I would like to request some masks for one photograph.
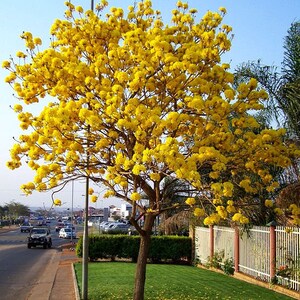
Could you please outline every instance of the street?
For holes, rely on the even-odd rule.
[[[3,300],[11,300],[13,299],[24,300],[28,299],[30,292],[34,287],[46,269],[47,265],[52,261],[54,255],[59,251],[58,246],[70,241],[68,240],[63,240],[58,238],[58,233],[55,232],[54,228],[54,224],[51,224],[52,241],[53,245],[51,249],[43,249],[42,247],[38,247],[30,249],[27,248],[27,239],[28,233],[21,233],[19,229],[4,233],[0,233],[0,298]]]

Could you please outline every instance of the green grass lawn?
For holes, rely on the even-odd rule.
[[[274,300],[278,299],[282,300],[291,298],[264,288],[241,281],[229,276],[204,269],[189,266],[158,264],[148,264],[145,291],[145,300],[182,300],[217,299],[232,299],[236,300],[243,299],[249,300],[253,299]],[[123,262],[97,262],[88,264],[88,298],[91,300],[101,299],[102,300],[131,300],[133,295],[134,279],[136,264]],[[74,265],[79,287],[81,291],[82,269],[81,262]]]

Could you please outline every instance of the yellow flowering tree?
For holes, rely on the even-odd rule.
[[[43,50],[42,41],[26,31],[22,35],[27,49],[16,53],[17,58],[3,62],[3,67],[11,72],[5,80],[12,86],[19,101],[14,108],[24,132],[11,150],[11,160],[7,165],[12,169],[19,168],[24,161],[36,172],[32,181],[21,186],[24,192],[30,193],[34,190],[43,191],[61,186],[70,180],[85,177],[107,187],[106,197],[113,196],[121,198],[134,205],[131,221],[141,236],[140,250],[137,265],[134,300],[143,300],[147,257],[153,224],[156,217],[168,209],[174,209],[178,203],[166,206],[161,182],[167,177],[179,179],[189,184],[194,192],[185,204],[195,208],[195,215],[204,218],[205,225],[214,224],[225,218],[229,218],[239,224],[248,222],[237,204],[246,204],[250,196],[263,190],[273,191],[277,186],[267,167],[272,165],[284,168],[290,164],[290,157],[300,154],[293,145],[286,146],[282,141],[284,130],[260,129],[260,125],[250,113],[263,109],[262,101],[267,98],[267,94],[257,88],[257,82],[253,79],[240,85],[237,89],[233,88],[233,76],[229,71],[229,65],[221,62],[221,55],[231,48],[230,36],[232,28],[221,23],[226,9],[221,7],[219,12],[207,12],[198,23],[196,17],[197,10],[180,1],[172,12],[172,24],[164,25],[159,12],[153,9],[151,1],[146,0],[129,7],[126,14],[121,8],[112,8],[103,19],[100,15],[108,4],[105,0],[96,6],[96,12],[86,11],[68,2],[64,20],[56,20],[51,28],[51,44]],[[236,189],[243,189],[246,196],[236,202],[232,197]],[[37,114],[29,109],[39,102],[43,108]],[[205,210],[205,203],[210,203],[214,209],[210,212]],[[148,204],[141,200],[143,194],[147,196]],[[137,221],[143,217],[143,224]]]

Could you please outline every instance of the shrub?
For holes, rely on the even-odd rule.
[[[89,236],[89,256],[90,260],[95,260],[105,258],[109,258],[114,261],[116,257],[130,259],[134,262],[136,262],[138,257],[140,238],[139,236],[113,235],[95,235],[93,236]],[[191,264],[192,243],[191,238],[180,236],[152,236],[151,241],[150,248],[148,257],[151,262],[172,261],[170,262],[177,263],[183,261]],[[82,257],[82,236],[78,242],[76,248],[76,252],[77,256]]]
[[[234,263],[232,258],[228,258],[224,260],[223,266],[222,268],[225,274],[229,275],[233,275],[234,273]]]

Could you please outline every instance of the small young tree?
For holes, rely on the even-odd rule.
[[[165,25],[158,12],[152,8],[151,1],[147,0],[130,7],[127,16],[121,8],[112,8],[104,19],[99,16],[107,4],[104,0],[96,8],[96,13],[67,3],[66,20],[56,20],[51,29],[52,38],[49,48],[41,50],[41,40],[28,32],[21,34],[27,46],[27,52],[17,52],[18,61],[12,59],[3,63],[4,67],[11,71],[6,80],[13,87],[19,100],[30,107],[37,102],[42,103],[43,109],[37,114],[25,110],[21,104],[15,105],[21,127],[25,132],[11,150],[11,160],[7,165],[13,169],[21,167],[23,157],[28,166],[36,172],[33,181],[22,186],[24,192],[29,193],[34,190],[43,191],[57,187],[80,177],[85,177],[107,187],[105,197],[114,196],[121,198],[134,206],[130,220],[141,236],[140,250],[137,264],[134,296],[135,300],[144,299],[147,257],[154,220],[160,214],[179,205],[165,200],[161,182],[167,177],[179,179],[188,183],[190,196],[185,203],[195,208],[194,215],[205,217],[204,224],[213,224],[225,218],[230,218],[237,223],[247,223],[248,219],[238,211],[238,205],[246,205],[252,194],[275,189],[277,184],[269,173],[269,165],[285,167],[291,163],[289,157],[299,154],[293,145],[287,146],[282,143],[283,130],[259,130],[259,124],[249,113],[264,108],[260,101],[267,98],[267,93],[257,90],[256,79],[242,84],[235,91],[232,86],[233,76],[228,70],[230,65],[221,63],[221,55],[230,49],[230,26],[220,24],[226,11],[221,7],[219,12],[207,12],[200,21],[196,22],[196,9],[189,9],[188,5],[179,1],[172,13],[172,25]],[[235,203],[231,197],[237,187],[246,191]],[[204,206],[208,201],[213,209],[206,212]],[[299,222],[298,211],[294,210],[295,222]],[[143,193],[148,199],[146,205],[141,199]]]

